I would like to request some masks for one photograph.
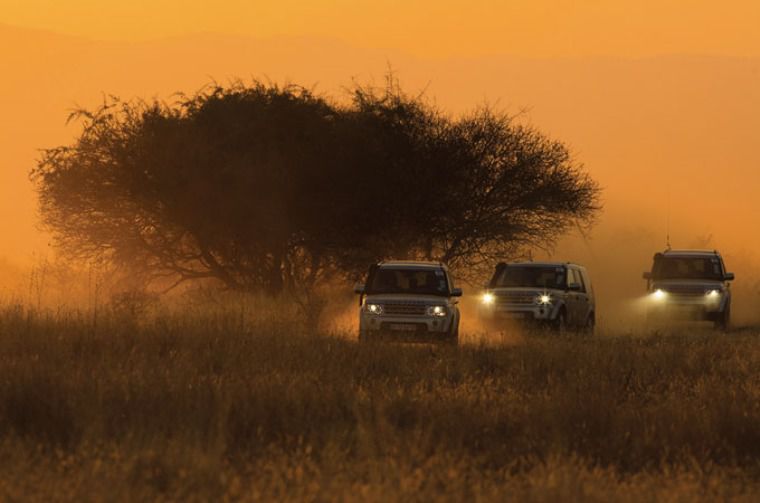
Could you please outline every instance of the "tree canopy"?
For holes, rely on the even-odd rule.
[[[280,86],[258,82],[213,87],[173,103],[109,100],[97,109],[77,111],[83,129],[73,144],[45,150],[32,176],[38,187],[43,221],[53,232],[57,245],[71,257],[113,261],[165,286],[211,277],[234,289],[278,292],[289,288],[313,286],[327,275],[359,276],[370,263],[385,258],[424,258],[446,261],[461,278],[530,247],[548,247],[571,226],[589,224],[599,208],[599,187],[563,144],[486,106],[461,117],[450,117],[420,96],[407,96],[391,78],[382,89],[354,86],[346,103],[336,102],[298,86]]]

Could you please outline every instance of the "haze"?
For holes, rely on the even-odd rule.
[[[0,1],[0,108],[4,114],[0,126],[0,256],[8,269],[24,266],[48,253],[47,237],[36,228],[36,203],[28,175],[40,149],[70,142],[79,131],[77,124],[65,125],[67,114],[75,105],[95,106],[105,93],[125,97],[170,98],[175,91],[192,92],[210,81],[253,77],[302,83],[337,98],[350,80],[381,80],[390,64],[406,89],[423,90],[444,109],[457,114],[484,102],[495,103],[569,145],[604,188],[605,211],[587,241],[571,236],[560,244],[553,257],[583,261],[590,266],[601,294],[621,299],[643,289],[640,272],[649,265],[651,254],[664,246],[669,221],[672,245],[720,247],[742,293],[736,300],[748,316],[758,298],[756,222],[760,219],[760,151],[757,147],[760,117],[760,4],[756,2],[593,1],[437,2],[294,1],[270,2],[219,1],[212,5],[198,1],[110,3],[91,1]]]
[[[134,0],[127,2],[92,0],[4,0],[3,16],[7,23],[102,39],[121,40],[144,40],[204,31],[262,37],[286,35],[338,38],[363,47],[401,48],[414,54],[439,57],[502,54],[549,57],[574,55],[646,56],[656,54],[685,53],[736,55],[757,55],[760,51],[760,36],[756,29],[760,13],[760,4],[751,0],[730,0],[717,3],[707,0],[642,0],[636,1],[580,0],[471,0],[467,2],[451,0],[421,1],[388,0],[381,2],[365,0],[281,0],[277,2],[232,0],[210,3],[204,0]]]

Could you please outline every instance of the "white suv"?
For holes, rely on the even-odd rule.
[[[642,274],[647,281],[648,302],[647,313],[649,319],[657,319],[666,317],[670,319],[686,319],[711,321],[719,328],[727,328],[730,322],[731,302],[731,292],[728,283],[734,279],[734,274],[727,272],[722,258],[717,251],[685,250],[669,250],[655,254],[651,271]]]
[[[487,328],[496,329],[503,327],[507,321],[541,323],[558,330],[563,330],[567,327],[592,331],[596,321],[596,306],[593,288],[588,274],[585,268],[577,264],[550,262],[499,263],[481,299],[480,316]]]
[[[360,341],[374,340],[386,336],[401,340],[435,342],[458,344],[458,338],[460,315],[457,298],[462,295],[461,289],[455,288],[447,268],[443,263],[412,261],[387,261],[371,266],[365,284],[357,284],[354,292],[360,295],[360,324],[359,337]]]

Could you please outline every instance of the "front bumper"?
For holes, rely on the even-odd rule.
[[[660,316],[670,316],[681,319],[708,319],[724,312],[730,305],[730,296],[722,293],[718,298],[712,299],[704,295],[695,294],[687,295],[682,295],[666,293],[664,297],[658,298],[653,295],[650,296],[647,308],[647,312],[651,315]]]
[[[535,304],[531,305],[519,304],[497,304],[481,308],[481,317],[484,321],[494,323],[503,323],[511,321],[524,322],[547,322],[555,319],[559,310],[559,305],[555,304]]]
[[[362,312],[360,316],[360,330],[366,334],[399,336],[400,338],[419,339],[429,339],[442,338],[450,334],[451,326],[455,317],[451,314],[443,317],[438,317],[423,315],[416,316],[380,315],[374,315]]]
[[[694,320],[712,320],[724,312],[725,308],[725,304],[710,305],[706,303],[690,302],[663,302],[657,304],[649,305],[647,312],[649,317],[663,319]]]

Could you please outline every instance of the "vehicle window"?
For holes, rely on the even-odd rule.
[[[586,288],[584,275],[581,271],[576,269],[575,271],[574,269],[574,275],[576,279],[576,281],[580,286],[580,292],[584,293],[587,291]]]
[[[722,268],[718,257],[673,257],[659,256],[655,259],[652,274],[655,279],[665,280],[670,279],[700,279],[721,280],[723,276]]]
[[[568,268],[567,273],[567,284],[578,283],[578,280],[576,276],[576,272],[571,268]]]
[[[566,277],[565,268],[560,266],[507,265],[492,281],[490,286],[495,287],[515,287],[538,288],[555,288],[564,289],[566,284]]]
[[[417,269],[403,268],[395,269],[382,267],[376,271],[367,292],[372,294],[385,293],[394,293],[444,295],[449,295],[449,284],[445,271],[441,269]]]
[[[585,271],[581,271],[581,273],[583,280],[585,291],[590,293],[593,294],[593,285],[592,285],[589,277],[587,272],[584,270]]]

